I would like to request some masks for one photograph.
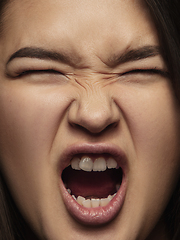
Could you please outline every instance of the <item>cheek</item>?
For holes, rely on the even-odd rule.
[[[124,209],[128,217],[128,223],[130,222],[134,227],[140,223],[146,229],[153,225],[161,216],[173,192],[179,176],[180,164],[179,135],[179,109],[175,102],[174,98],[169,86],[165,83],[161,83],[160,85],[156,84],[156,87],[152,88],[135,87],[121,86],[114,95],[116,96],[116,103],[120,106],[122,113],[127,125],[127,131],[129,131],[133,144],[133,148],[127,143],[127,147],[130,161],[129,164],[128,187]],[[133,213],[136,219],[130,219]]]
[[[173,159],[176,159],[179,154],[179,110],[176,106],[170,92],[166,91],[161,94],[155,93],[149,98],[144,100],[144,102],[140,102],[135,111],[137,110],[136,114],[136,119],[134,122],[134,128],[132,125],[132,132],[134,136],[137,153],[140,159],[147,159],[149,160],[145,163],[151,166],[153,165],[155,169],[159,169],[162,167],[163,169],[172,163],[174,164]]]
[[[143,86],[137,87],[132,87],[124,86],[118,93],[119,97],[116,98],[116,99],[126,121],[127,126],[132,138],[137,155],[145,154],[144,157],[151,154],[152,158],[151,161],[153,161],[155,154],[170,156],[173,158],[173,155],[179,153],[179,139],[180,116],[179,107],[175,101],[173,93],[167,82],[163,81],[156,84],[148,88]],[[156,155],[157,160],[158,155]]]
[[[0,132],[0,153],[3,160],[1,163],[6,166],[11,164],[15,167],[18,163],[22,168],[24,164],[28,164],[29,167],[34,167],[41,163],[42,159],[46,158],[50,151],[52,144],[60,123],[65,114],[67,106],[71,103],[66,90],[60,90],[56,85],[56,90],[52,87],[46,88],[35,86],[23,85],[14,83],[12,87],[6,86],[1,88],[0,97],[0,113],[1,117]],[[26,159],[30,159],[32,160],[26,163]],[[39,154],[40,158],[36,158]],[[32,165],[33,158],[34,160]]]
[[[139,182],[142,176],[145,180],[147,179],[150,188],[154,182],[155,185],[157,180],[160,184],[161,180],[168,185],[169,179],[173,179],[177,178],[180,165],[179,157],[180,153],[179,146],[180,138],[179,140],[180,133],[179,129],[180,125],[180,119],[179,108],[176,103],[172,92],[167,82],[163,81],[158,83],[153,88],[152,86],[148,88],[142,86],[136,87],[123,86],[119,92],[119,96],[116,100],[121,108],[123,115],[126,120],[127,127],[132,139],[135,153],[130,163],[132,169],[137,168],[134,172],[134,179],[139,175]],[[127,150],[131,153],[131,148]]]
[[[19,207],[26,216],[31,216],[32,220],[35,224],[38,218],[37,215],[42,207],[41,199],[43,194],[46,195],[51,194],[54,198],[58,196],[58,202],[62,202],[59,198],[58,192],[56,175],[52,171],[54,162],[51,159],[51,151],[55,137],[66,113],[66,110],[71,102],[71,98],[68,96],[73,96],[73,93],[69,94],[69,89],[62,89],[57,86],[56,87],[31,86],[22,84],[10,83],[13,85],[2,86],[0,92],[0,114],[1,118],[0,131],[0,167],[4,174],[9,187],[14,198]],[[32,205],[35,211],[30,210]]]

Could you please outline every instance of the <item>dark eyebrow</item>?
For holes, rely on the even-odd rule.
[[[8,61],[7,60],[7,64],[16,58],[35,58],[45,60],[51,60],[66,63],[74,67],[79,65],[81,61],[80,57],[66,53],[61,53],[49,50],[46,50],[42,48],[30,47],[26,47],[20,49],[11,55]]]
[[[20,49],[11,55],[8,61],[7,60],[7,64],[16,58],[35,58],[45,60],[51,60],[65,63],[71,65],[69,66],[78,67],[82,67],[82,62],[81,57],[66,53],[61,53],[49,50],[46,50],[42,48],[32,47],[26,47]],[[110,58],[108,60],[106,64],[110,67],[113,68],[121,64],[128,62],[135,61],[151,57],[153,57],[160,54],[160,48],[157,46],[145,46],[135,49],[127,50],[125,53],[117,55],[115,54]]]
[[[128,50],[124,53],[120,55],[116,55],[116,54],[110,58],[109,58],[108,62],[108,66],[113,67],[115,67],[121,64],[128,62],[136,61],[159,55],[160,55],[160,47],[158,46],[144,46],[136,49]]]

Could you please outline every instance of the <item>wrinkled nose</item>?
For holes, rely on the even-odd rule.
[[[78,126],[87,130],[91,133],[96,134],[100,133],[109,127],[115,126],[119,123],[120,119],[120,109],[111,97],[107,95],[99,94],[94,94],[81,96],[73,102],[69,109],[68,118],[69,123],[73,126],[76,127]]]

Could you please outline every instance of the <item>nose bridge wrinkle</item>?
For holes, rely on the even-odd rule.
[[[92,133],[99,133],[106,129],[108,126],[117,124],[120,119],[120,112],[117,105],[108,93],[102,93],[102,91],[99,91],[91,89],[90,91],[86,89],[87,91],[81,94],[72,104],[69,109],[68,116],[68,120],[71,126],[76,127],[76,126],[80,126],[85,129]]]

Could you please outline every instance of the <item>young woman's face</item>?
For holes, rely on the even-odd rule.
[[[167,69],[160,53],[157,34],[146,6],[140,0],[90,0],[31,0],[27,1],[17,0],[12,2],[5,16],[4,33],[0,40],[0,156],[1,160],[0,165],[13,197],[21,212],[41,239],[52,240],[81,240],[100,239],[143,240],[152,234],[154,240],[153,229],[159,226],[160,219],[176,185],[180,167],[179,154],[179,109],[166,73]]]

